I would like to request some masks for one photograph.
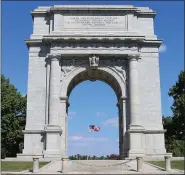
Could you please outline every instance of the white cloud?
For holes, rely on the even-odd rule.
[[[166,52],[167,48],[168,47],[164,44],[162,44],[159,49],[159,52],[162,53]]]
[[[103,112],[96,112],[96,116],[101,117],[107,116],[107,114]]]
[[[68,139],[70,140],[77,141],[82,139],[84,137],[80,136],[72,136]]]
[[[68,115],[76,115],[76,112],[75,111],[72,111],[68,112]]]
[[[70,141],[83,142],[90,142],[88,141],[97,142],[104,142],[108,141],[108,138],[100,137],[90,137],[76,136],[70,136],[69,139]]]
[[[76,112],[74,111],[70,111],[72,112],[68,112],[68,119],[72,119],[76,114]]]
[[[109,125],[113,127],[118,127],[118,117],[113,118],[109,119],[108,119],[101,123],[104,125],[108,126]]]
[[[77,148],[75,147],[88,147],[89,145],[89,143],[83,142],[75,142],[74,144],[74,142],[70,145],[69,146]]]

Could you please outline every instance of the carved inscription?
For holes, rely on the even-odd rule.
[[[120,28],[120,27],[124,29],[126,27],[126,23],[125,16],[64,16],[64,28]]]

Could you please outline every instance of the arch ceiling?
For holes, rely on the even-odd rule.
[[[79,73],[75,76],[73,78],[70,82],[67,89],[67,96],[69,97],[73,89],[80,83],[87,80],[94,81],[99,80],[104,82],[110,86],[114,91],[116,94],[118,100],[121,97],[122,93],[121,87],[120,85],[114,76],[104,70],[98,69],[87,69]]]

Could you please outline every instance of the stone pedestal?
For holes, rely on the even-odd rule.
[[[62,158],[61,171],[62,173],[66,173],[70,171],[70,165],[71,163],[69,159],[67,158]]]
[[[137,172],[141,172],[143,170],[142,163],[143,165],[143,161],[142,157],[138,157],[136,158],[137,160]]]
[[[164,157],[165,157],[165,171],[171,171],[171,162],[172,154],[171,153],[167,153]]]
[[[39,157],[33,157],[33,173],[37,173],[39,170]]]

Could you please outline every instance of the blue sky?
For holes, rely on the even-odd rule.
[[[25,38],[27,40],[32,32],[32,20],[30,12],[38,6],[45,6],[61,4],[122,4],[140,6],[148,6],[158,13],[155,19],[155,33],[159,39],[163,39],[164,43],[160,50],[160,65],[162,108],[162,113],[166,116],[171,114],[170,107],[173,101],[168,96],[169,88],[176,82],[179,71],[183,69],[184,61],[184,6],[183,2],[167,1],[169,2],[135,1],[127,1],[123,2],[119,1],[68,1],[69,2],[61,1],[35,1],[23,2],[19,1],[15,2],[8,2],[2,1],[2,73],[11,80],[11,81],[22,94],[26,94],[27,88],[28,64],[28,50],[24,42]],[[117,141],[118,137],[117,116],[116,97],[114,91],[109,86],[104,83],[99,81],[93,82],[86,81],[78,85],[72,92],[70,97],[69,118],[69,154],[81,153],[82,154],[93,154],[100,155],[114,153],[118,153],[118,145]],[[101,126],[101,132],[97,133],[87,133],[89,123],[90,124],[96,124]]]

